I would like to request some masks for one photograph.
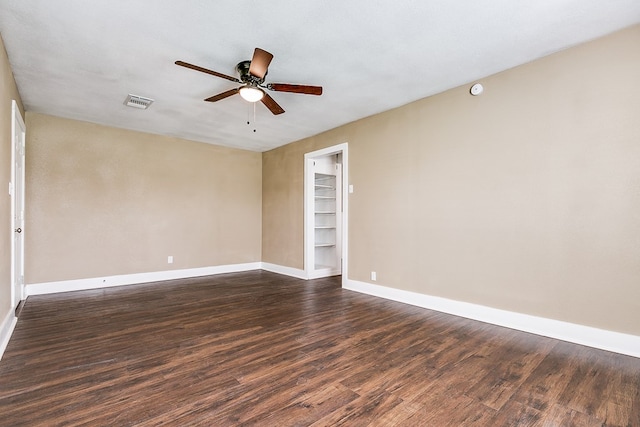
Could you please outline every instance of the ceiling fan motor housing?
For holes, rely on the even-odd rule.
[[[246,60],[241,62],[237,64],[236,69],[239,75],[241,81],[247,83],[254,85],[259,85],[263,84],[267,73],[265,71],[265,75],[262,79],[249,73],[251,62],[250,60]]]

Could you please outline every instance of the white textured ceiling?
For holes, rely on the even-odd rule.
[[[264,151],[452,88],[640,22],[640,0],[321,0],[222,1],[200,0],[0,0],[0,29],[26,110],[113,126],[258,151]],[[237,95],[215,103],[203,102],[205,98],[238,86],[232,82],[174,65],[178,59],[233,76],[236,63],[250,58],[256,46],[274,54],[266,81],[324,86],[322,97],[270,91],[271,95],[287,112],[275,117],[259,102],[256,106],[256,133],[246,120],[253,115],[252,107]],[[147,110],[138,110],[122,105],[128,93],[154,98],[156,102]]]

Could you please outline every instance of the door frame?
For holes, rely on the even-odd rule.
[[[342,262],[341,270],[343,288],[347,282],[348,272],[348,193],[348,142],[340,144],[304,154],[304,270],[306,279],[313,279],[313,240],[310,236],[314,233],[314,181],[310,173],[314,170],[309,166],[314,159],[340,154],[342,157],[342,186],[342,195],[341,238],[342,248],[341,252]]]
[[[18,305],[24,298],[24,227],[25,183],[25,158],[26,136],[26,126],[16,101],[12,99],[11,144],[11,181],[9,186],[9,190],[11,198],[11,227],[10,231],[11,251],[11,300],[12,308],[16,309]],[[16,136],[17,132],[21,132],[22,136],[22,153],[16,151]],[[22,163],[20,178],[17,176],[16,161],[19,155]],[[16,229],[20,227],[23,231],[19,234],[22,241],[21,245],[16,245]],[[19,224],[16,223],[16,212],[19,208],[22,213]],[[21,192],[19,199],[22,206],[17,206],[16,194],[17,190]],[[20,261],[19,271],[16,271],[16,267],[17,261]],[[15,185],[19,180],[21,185]]]

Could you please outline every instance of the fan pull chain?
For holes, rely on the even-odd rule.
[[[255,134],[256,130],[256,103],[251,103],[251,104],[253,107],[253,121],[254,127],[253,131]],[[250,110],[248,110],[247,119],[247,125],[249,125],[251,124],[250,117]]]
[[[255,134],[256,130],[256,102],[254,102],[253,105],[253,114],[254,118],[253,119],[254,127],[253,131]]]

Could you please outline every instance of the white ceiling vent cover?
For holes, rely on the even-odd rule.
[[[135,95],[129,94],[125,100],[124,104],[130,107],[141,109],[146,109],[155,101],[152,99],[143,97]]]

